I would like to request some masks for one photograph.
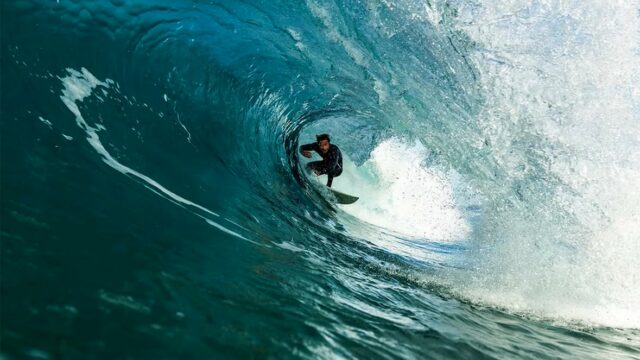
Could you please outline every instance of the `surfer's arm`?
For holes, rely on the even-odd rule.
[[[312,143],[308,144],[302,145],[300,147],[300,152],[307,151],[315,151],[317,146],[317,143]]]
[[[309,144],[301,145],[299,150],[305,157],[310,158],[311,156],[311,151],[316,151],[317,153],[317,143],[311,143]]]

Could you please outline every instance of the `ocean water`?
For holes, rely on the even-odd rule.
[[[636,1],[314,0],[287,1],[13,0],[0,3],[0,237],[0,359],[190,359],[261,358],[372,359],[640,359],[640,51],[640,3]],[[334,180],[334,188],[361,197],[354,205],[340,206],[322,186],[324,179],[308,175],[296,148],[326,131],[345,154],[345,172]]]

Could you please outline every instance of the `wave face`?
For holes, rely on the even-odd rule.
[[[2,258],[1,355],[7,358],[159,358],[311,357],[316,358],[640,358],[640,107],[639,4],[601,1],[530,2],[424,1],[273,1],[263,2],[110,0],[85,2],[22,0],[1,3],[1,217]],[[319,180],[307,174],[296,148],[326,131],[345,154],[345,173],[333,181],[335,188],[361,197],[355,205],[337,206]]]

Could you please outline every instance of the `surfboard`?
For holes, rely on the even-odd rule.
[[[354,196],[340,192],[331,188],[329,188],[336,198],[339,204],[351,204],[356,202],[359,198],[359,197]]]

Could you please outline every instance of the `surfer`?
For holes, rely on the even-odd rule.
[[[317,152],[322,158],[322,161],[315,161],[307,163],[306,167],[314,172],[317,176],[325,174],[328,175],[327,187],[331,187],[332,183],[334,177],[338,177],[342,172],[342,156],[341,152],[337,146],[330,143],[330,138],[328,134],[322,134],[320,135],[316,135],[316,143],[312,143],[300,146],[300,151],[306,158],[311,158],[313,151]]]

